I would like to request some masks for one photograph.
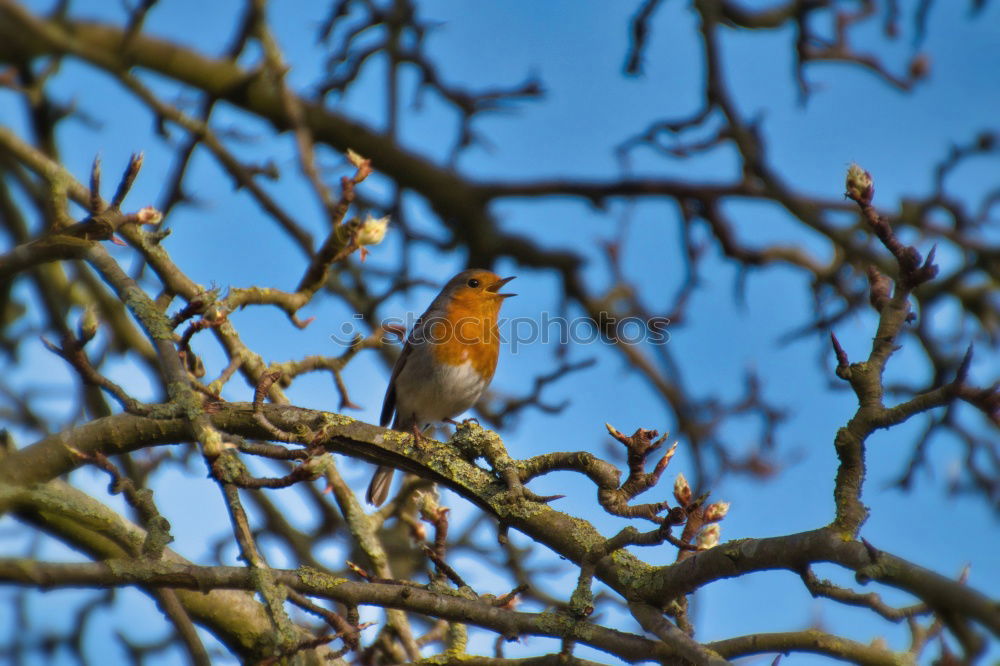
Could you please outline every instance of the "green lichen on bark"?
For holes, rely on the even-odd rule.
[[[172,342],[174,334],[170,323],[163,313],[149,297],[139,288],[131,286],[125,289],[122,295],[124,303],[140,322],[152,339]]]

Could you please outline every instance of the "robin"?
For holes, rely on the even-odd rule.
[[[488,270],[470,269],[457,274],[449,281],[414,325],[392,370],[381,413],[380,425],[385,428],[392,419],[392,429],[410,432],[417,438],[428,424],[451,420],[474,405],[493,378],[499,353],[498,313],[504,300],[514,294],[498,293],[513,277],[501,278]],[[379,466],[373,476],[366,494],[367,503],[380,506],[387,497],[394,471],[391,467]]]

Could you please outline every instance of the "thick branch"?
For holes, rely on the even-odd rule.
[[[677,659],[677,653],[664,644],[583,621],[574,621],[558,613],[524,613],[499,608],[488,602],[418,588],[387,583],[355,582],[307,568],[295,570],[273,570],[274,580],[304,594],[331,599],[350,605],[372,604],[384,607],[403,609],[439,618],[473,624],[493,630],[510,639],[523,635],[532,635],[569,638],[632,661],[654,658],[660,660]],[[128,560],[72,564],[52,564],[16,558],[0,558],[0,580],[26,585],[51,587],[78,586],[84,587],[137,585],[192,590],[227,588],[245,590],[255,590],[256,583],[253,571],[243,567],[204,567],[174,562],[156,562]]]
[[[966,586],[883,552],[874,563],[865,546],[827,528],[780,537],[742,540],[701,552],[675,564],[654,569],[625,551],[601,561],[595,576],[628,598],[639,598],[653,605],[690,593],[709,582],[750,572],[777,569],[800,572],[813,562],[833,562],[855,571],[866,578],[911,592],[933,608],[969,616],[1000,636],[1000,610],[990,600]],[[262,406],[269,422],[289,433],[303,433],[303,439],[332,451],[406,469],[448,486],[508,524],[574,562],[582,563],[593,545],[606,541],[590,524],[530,500],[509,501],[506,483],[467,461],[455,448],[428,440],[426,448],[411,450],[408,436],[335,414],[278,405]],[[124,414],[105,418],[48,438],[5,457],[0,475],[0,507],[11,501],[11,487],[40,482],[67,472],[81,464],[78,457],[64,450],[67,441],[86,455],[98,449],[107,455],[136,450],[157,442],[179,441],[188,436],[185,422],[179,419],[156,420]],[[269,433],[255,420],[251,403],[226,403],[210,416],[213,427],[248,438],[269,439]]]
[[[139,553],[146,538],[146,532],[96,500],[63,482],[56,480],[43,485],[17,490],[0,484],[0,497],[17,494],[18,518],[41,528],[95,559],[121,560]],[[180,585],[176,590],[176,598],[195,622],[209,629],[230,649],[247,660],[256,660],[272,654],[274,639],[271,624],[262,606],[248,592],[206,588],[202,590]],[[147,566],[190,566],[189,562],[166,547],[159,561],[145,560]],[[320,655],[329,651],[326,647],[317,650],[312,663],[321,664]],[[310,633],[298,629],[301,639],[312,638]]]

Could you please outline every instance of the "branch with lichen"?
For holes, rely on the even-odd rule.
[[[331,231],[317,252],[311,259],[295,291],[291,292],[254,287],[246,288],[233,288],[223,301],[230,310],[238,309],[250,304],[271,304],[282,308],[297,327],[304,328],[312,320],[300,321],[297,317],[297,313],[325,283],[331,265],[343,260],[356,250],[360,250],[363,261],[368,251],[366,247],[382,243],[389,222],[388,217],[373,218],[370,214],[363,219],[355,218],[344,222],[343,218],[355,199],[355,188],[372,173],[371,162],[352,151],[348,151],[348,159],[357,169],[352,177],[341,177],[341,197],[331,210]]]
[[[934,250],[924,259],[916,248],[901,243],[887,220],[878,214],[873,205],[874,185],[870,174],[855,164],[850,166],[846,181],[846,196],[857,204],[862,215],[877,238],[895,259],[897,272],[890,295],[890,280],[874,267],[869,268],[871,304],[879,313],[877,329],[868,358],[864,362],[850,363],[847,352],[831,331],[831,340],[837,360],[836,375],[849,383],[858,398],[859,409],[846,425],[837,432],[835,443],[840,463],[835,484],[836,514],[834,526],[852,537],[856,536],[869,513],[860,500],[865,472],[865,440],[877,429],[899,424],[922,412],[945,405],[958,397],[968,399],[995,420],[1000,419],[1000,387],[976,389],[967,385],[967,374],[971,358],[970,347],[954,380],[949,384],[892,407],[885,407],[883,377],[886,365],[897,348],[897,341],[907,323],[913,320],[909,300],[913,290],[934,278],[938,269],[933,262]]]
[[[94,242],[110,240],[121,243],[114,235],[121,229],[129,225],[158,225],[162,220],[161,214],[152,207],[145,207],[134,213],[123,213],[120,208],[142,166],[142,154],[134,154],[124,172],[111,203],[106,205],[100,197],[99,190],[88,192],[86,201],[90,214],[83,220],[75,224],[69,223],[69,214],[64,205],[55,211],[64,224],[54,228],[39,238],[19,246],[0,257],[0,280],[10,279],[20,273],[37,265],[54,261],[84,258]],[[19,152],[34,150],[21,142],[8,128],[0,128],[0,145],[6,148],[18,146]],[[64,176],[58,169],[43,172],[54,190],[62,190],[66,188]],[[91,173],[91,188],[100,187],[100,161],[95,159]]]
[[[136,557],[149,538],[146,532],[93,498],[61,481],[56,480],[18,490],[11,509],[19,519],[59,539],[95,560],[120,561],[135,566],[145,566],[155,570],[174,565],[191,566],[189,562],[168,548],[163,548],[161,560],[155,561]],[[251,595],[241,590],[211,588],[191,589],[183,585],[166,585],[193,621],[211,631],[234,653],[247,660],[254,661],[273,654],[274,642],[271,625],[262,606]],[[301,638],[312,637],[305,629],[295,629]],[[4,486],[4,498],[10,499],[10,486]]]
[[[852,204],[799,195],[768,167],[763,141],[755,124],[739,119],[736,105],[718,76],[719,36],[725,21],[796,23],[784,10],[771,14],[739,11],[732,3],[697,3],[708,62],[706,105],[687,124],[657,122],[633,145],[647,145],[669,156],[691,155],[730,145],[739,151],[744,169],[730,180],[708,185],[672,179],[614,178],[606,182],[566,181],[477,183],[402,148],[394,141],[395,119],[379,134],[352,122],[318,99],[296,97],[260,3],[249,3],[229,58],[208,58],[140,33],[146,9],[137,7],[124,30],[67,17],[37,17],[7,0],[0,0],[0,57],[14,53],[19,75],[32,80],[36,68],[23,65],[39,54],[55,54],[38,78],[50,75],[62,58],[76,56],[104,69],[138,95],[163,126],[182,126],[193,141],[183,161],[199,141],[311,257],[296,293],[257,288],[229,291],[231,308],[253,302],[280,305],[297,325],[302,290],[312,296],[325,286],[372,322],[385,298],[411,285],[408,277],[394,277],[386,293],[372,294],[366,280],[388,272],[338,262],[360,247],[363,219],[346,221],[349,206],[367,206],[363,193],[354,193],[352,178],[338,203],[320,177],[314,149],[324,143],[344,151],[349,145],[369,156],[394,181],[394,203],[402,211],[400,191],[413,191],[428,201],[452,236],[433,244],[468,249],[469,261],[485,264],[509,257],[559,274],[570,306],[577,302],[615,343],[614,331],[598,318],[603,313],[640,315],[650,321],[636,284],[624,276],[624,234],[606,246],[614,284],[605,293],[595,295],[581,277],[582,254],[542,247],[499,226],[489,207],[497,198],[571,196],[601,205],[615,198],[676,200],[684,233],[685,282],[664,312],[679,323],[698,278],[697,260],[709,246],[691,227],[702,223],[727,258],[744,270],[771,265],[792,265],[814,280],[814,293],[826,288],[850,297],[839,316],[818,318],[813,327],[837,322],[865,300],[846,287],[850,266],[869,266],[869,302],[880,313],[880,337],[866,363],[854,363],[833,336],[838,376],[858,386],[859,417],[837,435],[843,476],[838,477],[837,522],[831,529],[719,545],[718,521],[726,505],[694,496],[683,475],[675,477],[673,495],[677,505],[663,518],[668,503],[629,504],[659,481],[667,460],[646,472],[656,435],[611,432],[628,449],[628,478],[606,461],[586,452],[558,452],[523,461],[512,459],[496,435],[470,426],[450,443],[428,441],[428,452],[374,427],[288,408],[282,390],[300,372],[332,371],[343,407],[351,405],[340,371],[354,348],[338,359],[265,360],[242,344],[227,310],[213,311],[200,299],[203,292],[170,259],[161,243],[166,232],[150,232],[115,212],[124,197],[116,194],[108,207],[100,199],[99,170],[88,189],[74,182],[48,155],[57,150],[35,149],[31,154],[0,139],[15,165],[11,178],[36,200],[50,229],[47,244],[24,239],[4,269],[13,272],[69,258],[94,284],[99,282],[80,259],[89,260],[103,279],[109,277],[121,302],[108,295],[119,313],[122,340],[113,352],[141,346],[154,372],[165,379],[171,404],[134,405],[124,391],[87,369],[92,360],[73,351],[74,341],[58,328],[65,318],[59,302],[45,304],[55,335],[83,381],[100,385],[132,413],[97,421],[42,440],[46,446],[9,452],[0,479],[24,475],[0,489],[0,506],[23,508],[24,479],[47,479],[82,462],[65,460],[67,442],[100,455],[200,438],[231,510],[242,513],[238,488],[279,488],[317,477],[313,466],[332,451],[415,471],[396,500],[367,517],[334,466],[322,469],[336,507],[322,496],[318,484],[298,483],[322,521],[315,532],[291,528],[272,505],[262,531],[286,539],[300,561],[331,521],[340,529],[344,521],[366,555],[376,558],[386,520],[411,517],[406,513],[428,496],[413,491],[436,480],[454,488],[498,520],[500,534],[519,529],[581,567],[579,594],[572,600],[573,613],[552,613],[553,622],[579,624],[593,580],[605,581],[621,597],[641,597],[635,616],[661,641],[696,662],[713,659],[683,637],[690,634],[672,601],[724,577],[779,567],[800,576],[809,564],[832,561],[857,573],[859,583],[879,581],[917,594],[938,626],[916,636],[914,646],[946,624],[972,657],[980,626],[996,633],[995,607],[961,585],[915,568],[854,538],[863,520],[864,441],[871,427],[888,427],[939,406],[965,400],[998,422],[997,388],[977,388],[968,384],[969,354],[942,361],[918,332],[942,384],[887,408],[882,395],[893,391],[877,377],[894,351],[890,337],[905,329],[913,314],[900,305],[900,288],[920,301],[952,293],[987,331],[995,318],[987,284],[962,289],[966,277],[987,273],[991,250],[976,245],[963,207],[946,201],[940,183],[932,198],[882,220],[872,206],[872,191],[856,176],[854,202],[861,207],[860,223],[883,243],[866,248],[857,227],[847,228],[830,220]],[[302,169],[333,223],[322,250],[315,254],[300,228],[274,208],[255,179],[268,170],[237,163],[209,126],[209,112],[217,98],[295,132]],[[661,395],[691,449],[696,486],[703,486],[707,450],[718,453],[724,469],[741,469],[717,435],[719,423],[733,414],[760,413],[769,436],[777,414],[748,377],[747,397],[731,405],[693,398],[669,349],[654,354],[636,346],[615,346]],[[572,469],[591,479],[607,512],[650,520],[660,526],[649,533],[627,528],[608,540],[586,523],[543,504],[523,484],[554,469]],[[827,261],[792,246],[744,244],[725,207],[733,198],[771,202],[830,240],[834,251]],[[725,658],[758,651],[812,651],[866,663],[882,663],[898,656],[877,646],[861,646],[814,631],[737,637],[708,647]],[[134,286],[123,279],[101,253],[89,251],[96,239],[113,239],[116,232],[131,243],[164,287],[156,299],[128,298]],[[950,240],[969,253],[968,263],[943,280],[927,283],[932,276],[933,256],[925,261],[896,239],[892,225],[904,224]],[[200,121],[161,103],[128,71],[148,68],[194,86],[204,97]],[[378,640],[388,662],[414,661],[423,639],[408,635],[403,610],[395,609]],[[229,364],[205,387],[198,378],[205,373],[189,344],[192,336],[206,330],[222,344]],[[462,577],[445,562],[446,515],[427,510],[436,531],[427,555],[445,577],[462,586]],[[676,563],[665,567],[648,567],[625,549],[666,540],[680,548]],[[220,400],[221,388],[238,372],[258,389],[252,411]],[[447,90],[421,56],[416,62],[426,85],[472,110],[486,108],[492,100]],[[466,639],[458,621],[426,633],[427,640],[447,641],[441,660],[458,661]],[[283,477],[252,477],[244,465],[246,454],[295,464]],[[809,588],[841,603],[882,609],[871,597],[846,588]],[[390,77],[417,50],[391,51],[400,35],[388,34],[370,53],[390,53]],[[265,64],[247,71],[238,57],[252,34],[265,48]],[[285,642],[271,660],[323,645],[324,636],[300,636]],[[247,560],[257,560],[245,515],[233,522]],[[286,604],[260,578],[249,588],[263,592],[274,618]],[[390,33],[417,19],[373,9]],[[954,229],[943,229],[922,219],[937,206],[955,219]],[[424,591],[417,583],[402,584],[372,567],[371,583]],[[671,145],[661,140],[686,128],[712,130],[693,142],[679,137]],[[158,357],[139,333],[123,330],[134,325],[126,306],[150,332]],[[77,201],[89,212],[77,226],[68,218],[66,202]],[[53,110],[37,103],[41,85],[25,91],[38,119]],[[563,641],[562,663],[573,663],[571,630],[556,633]],[[339,633],[357,626],[357,603],[349,604]],[[670,534],[671,517],[684,518],[681,537]],[[172,317],[163,317],[176,297],[186,301]],[[67,280],[51,282],[50,292],[69,292]],[[346,62],[348,74],[357,74],[364,60]],[[101,369],[99,351],[91,349],[95,373]],[[724,117],[717,129],[704,126],[706,119]],[[410,227],[406,241],[427,240]],[[491,469],[469,462],[483,454]],[[254,625],[270,636],[272,623]],[[170,352],[179,351],[181,374]],[[535,400],[546,377],[536,379]],[[120,529],[102,537],[121,540]],[[45,146],[45,128],[35,130]]]
[[[876,560],[862,543],[843,540],[837,531],[826,528],[785,536],[724,543],[667,566],[653,568],[625,551],[596,563],[594,576],[627,598],[637,597],[653,604],[686,595],[720,578],[778,568],[798,573],[809,562],[831,561],[863,574],[866,581],[876,581],[909,591],[935,608],[964,616],[1000,635],[1000,614],[990,601],[974,590],[881,551]],[[589,523],[527,499],[511,500],[506,483],[495,475],[469,463],[455,447],[428,440],[426,447],[414,452],[406,435],[335,415],[286,406],[263,405],[268,420],[286,432],[299,433],[301,443],[314,442],[330,451],[401,467],[444,484],[497,516],[500,521],[579,564],[588,556],[591,545],[605,542]],[[0,486],[16,487],[51,479],[80,465],[79,458],[62,452],[62,437],[72,438],[81,454],[99,450],[109,455],[186,438],[186,424],[180,419],[152,419],[124,414],[102,419],[59,436],[53,436],[7,456],[0,468]],[[268,438],[268,434],[253,417],[253,404],[225,403],[209,416],[215,428],[247,438]],[[343,487],[344,501],[358,503],[351,490]],[[127,440],[109,434],[133,432]],[[157,436],[142,430],[157,427]]]

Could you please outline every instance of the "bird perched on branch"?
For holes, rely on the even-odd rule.
[[[473,406],[493,378],[499,354],[498,314],[504,300],[513,295],[498,291],[514,277],[501,278],[488,270],[470,269],[457,274],[449,281],[414,325],[393,368],[381,411],[380,425],[386,427],[392,419],[392,429],[411,432],[418,438],[428,424],[450,420]],[[379,466],[372,478],[366,496],[368,503],[379,507],[387,498],[394,471],[391,467]]]

